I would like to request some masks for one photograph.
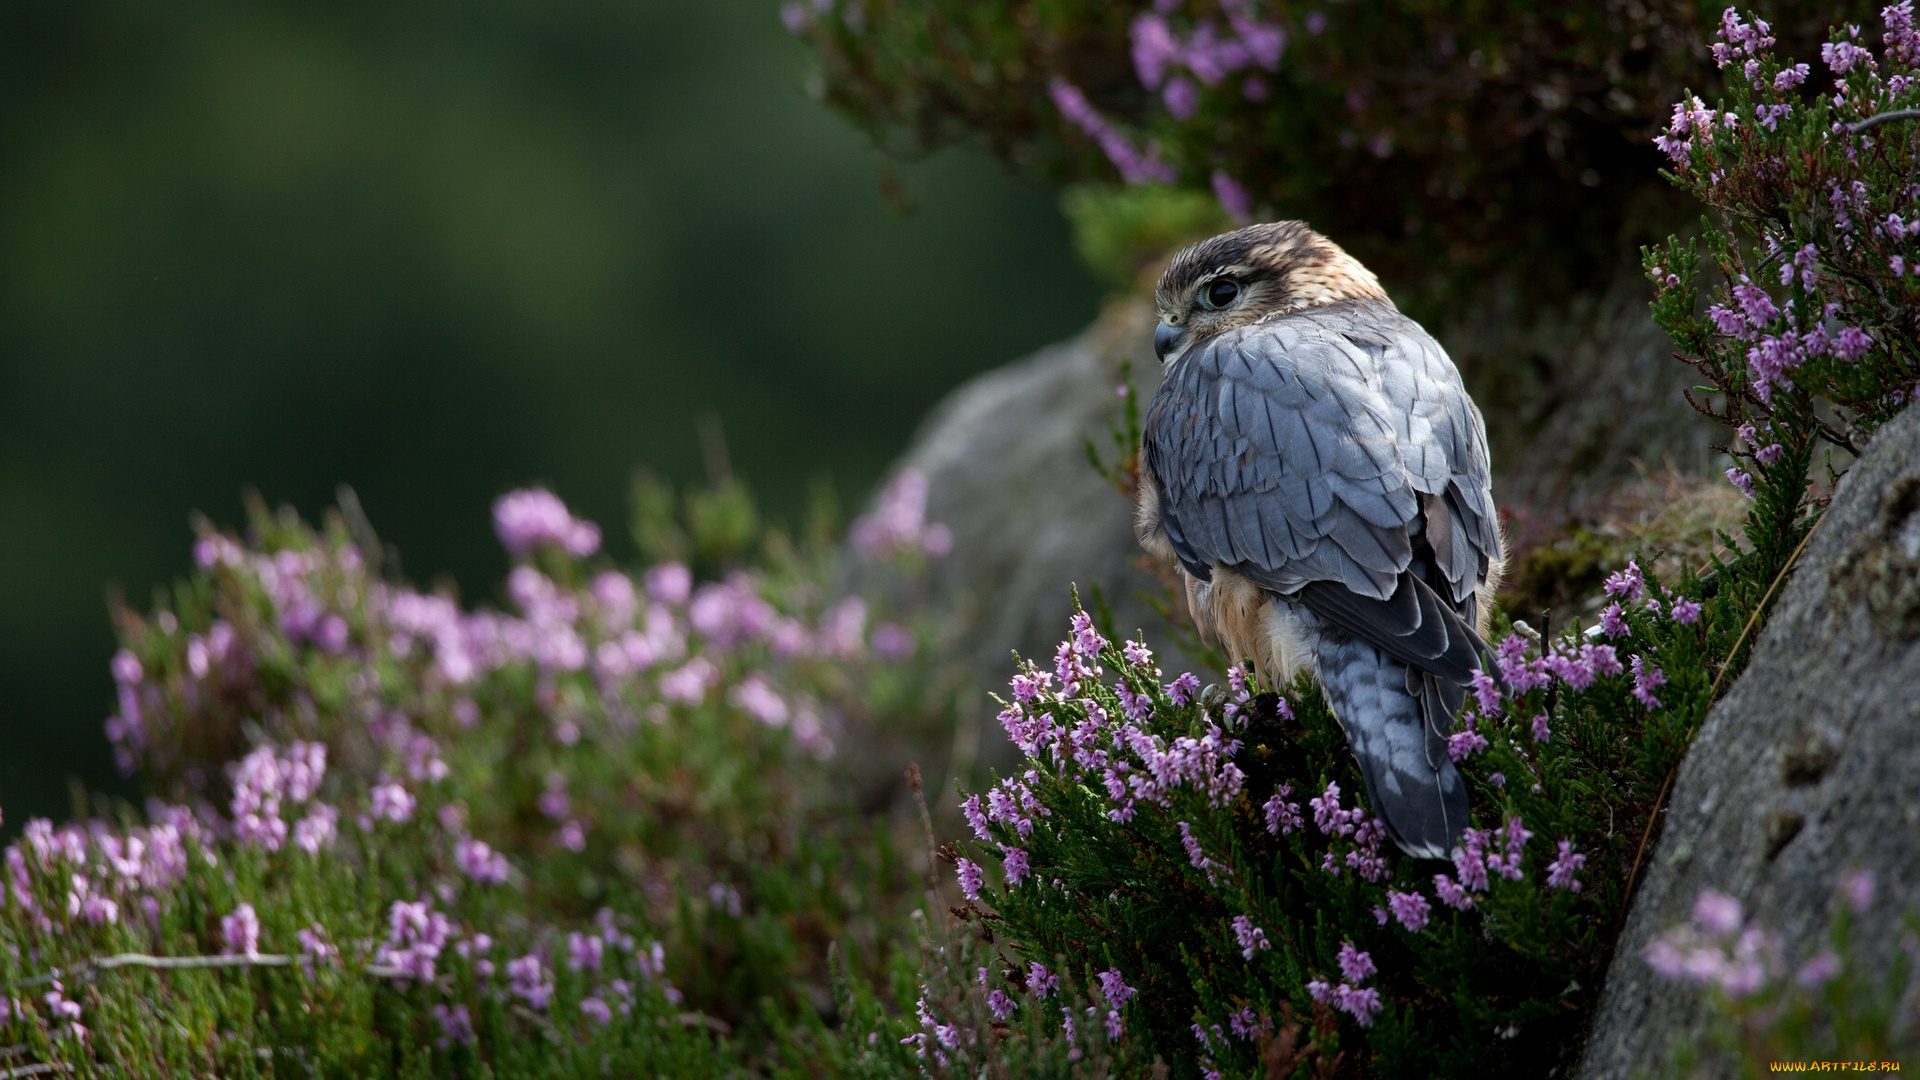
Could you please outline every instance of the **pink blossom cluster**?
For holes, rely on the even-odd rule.
[[[1335,840],[1350,839],[1352,845],[1344,853],[1344,865],[1369,882],[1377,882],[1387,875],[1387,863],[1379,845],[1385,835],[1384,825],[1357,807],[1350,810],[1341,806],[1342,793],[1337,783],[1330,780],[1322,795],[1309,800],[1316,826],[1322,833]],[[1323,856],[1322,869],[1334,875],[1341,873],[1341,853],[1330,847]]]
[[[1064,117],[1097,143],[1128,184],[1153,182],[1172,183],[1178,180],[1178,171],[1160,159],[1158,144],[1150,143],[1144,152],[1139,149],[1089,102],[1082,90],[1063,78],[1056,77],[1049,83],[1049,92],[1053,102]]]
[[[1097,773],[1114,807],[1107,813],[1113,821],[1131,821],[1141,803],[1168,808],[1174,791],[1184,788],[1204,794],[1210,806],[1224,807],[1239,795],[1246,776],[1232,760],[1243,744],[1210,720],[1202,734],[1163,738],[1140,727],[1151,714],[1151,701],[1138,691],[1123,718],[1116,718],[1090,693],[1103,672],[1099,657],[1109,644],[1093,626],[1091,617],[1082,611],[1073,617],[1071,636],[1057,649],[1053,673],[1029,664],[1011,680],[1012,698],[998,717],[1014,744],[1031,757],[1051,760],[1062,776],[1078,781],[1087,773]],[[1130,641],[1122,651],[1124,682],[1139,680],[1150,684],[1159,672],[1151,666],[1151,652]],[[1197,680],[1188,672],[1164,690],[1178,702],[1198,688]],[[968,815],[978,834],[985,838],[977,809]],[[1250,699],[1243,689],[1238,704],[1243,708]]]
[[[1236,941],[1241,947],[1243,959],[1251,961],[1257,951],[1269,950],[1271,946],[1263,929],[1255,925],[1249,916],[1235,915],[1231,921]]]
[[[1287,42],[1283,28],[1255,18],[1246,0],[1225,0],[1220,6],[1228,21],[1225,29],[1210,19],[1201,19],[1185,37],[1177,32],[1167,17],[1180,3],[1158,4],[1155,11],[1137,16],[1130,26],[1131,50],[1137,76],[1146,89],[1159,91],[1164,105],[1175,120],[1188,121],[1198,107],[1200,92],[1193,79],[1209,87],[1219,86],[1235,73],[1256,67],[1270,72],[1277,70]],[[1250,100],[1264,100],[1268,92],[1265,80],[1256,74],[1241,82],[1241,93]]]
[[[1292,792],[1291,786],[1282,783],[1262,807],[1262,813],[1266,828],[1270,835],[1289,835],[1303,826],[1302,810],[1298,803],[1286,800]]]
[[[1410,932],[1418,933],[1429,924],[1431,908],[1425,898],[1417,892],[1407,892],[1389,891],[1387,895],[1388,909],[1395,921]]]
[[[15,906],[43,933],[57,933],[62,910],[67,926],[112,926],[131,912],[144,917],[149,924],[158,924],[167,892],[189,872],[189,842],[212,864],[211,834],[185,809],[161,807],[155,825],[120,832],[98,822],[87,828],[72,824],[56,827],[46,819],[31,819],[23,830],[21,841],[7,847],[4,857],[7,890]],[[64,902],[42,903],[46,894],[62,898]]]
[[[1575,851],[1571,839],[1562,839],[1557,842],[1557,856],[1548,866],[1547,885],[1551,888],[1568,890],[1578,894],[1582,889],[1582,884],[1574,875],[1584,867],[1586,856]]]
[[[454,926],[445,914],[433,909],[427,900],[417,902],[395,901],[389,909],[389,935],[374,953],[374,963],[399,971],[399,977],[426,982],[434,980],[437,961],[453,936]]]
[[[493,508],[495,530],[505,548],[515,556],[524,557],[544,545],[554,545],[575,558],[586,558],[599,550],[601,535],[598,525],[573,517],[561,499],[544,489],[535,488],[514,491],[497,499]]]
[[[870,557],[885,557],[901,552],[918,552],[937,558],[951,552],[953,539],[951,531],[946,525],[926,522],[926,510],[929,485],[924,471],[910,467],[903,470],[882,489],[871,512],[855,519],[849,528],[849,538],[856,550]]]
[[[1662,701],[1652,692],[1658,687],[1665,684],[1667,680],[1662,669],[1641,657],[1636,655],[1630,658],[1630,666],[1633,676],[1633,696],[1645,707],[1650,710],[1656,710],[1662,708]]]
[[[1363,1027],[1371,1027],[1382,1004],[1377,988],[1358,988],[1357,984],[1364,982],[1376,972],[1369,953],[1357,950],[1350,941],[1343,941],[1337,961],[1346,980],[1334,986],[1323,980],[1309,981],[1307,988],[1312,998],[1349,1014]]]
[[[281,815],[282,800],[295,807],[308,803],[317,792],[327,768],[327,747],[322,743],[294,742],[285,756],[277,755],[273,746],[260,746],[228,768],[233,792],[230,804],[235,838],[245,843],[276,851],[288,837],[289,827]],[[299,846],[313,854],[331,842],[334,808],[320,804],[301,822],[295,838]]]
[[[1177,821],[1176,825],[1180,835],[1182,845],[1188,857],[1190,865],[1204,873],[1210,885],[1217,885],[1222,877],[1232,877],[1231,868],[1207,855],[1199,839],[1193,833],[1190,824],[1185,821]]]

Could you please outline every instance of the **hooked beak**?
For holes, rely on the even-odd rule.
[[[1156,328],[1154,335],[1154,347],[1157,358],[1164,363],[1167,356],[1177,348],[1184,335],[1184,328],[1161,321]]]

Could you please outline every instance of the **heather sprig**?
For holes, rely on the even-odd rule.
[[[1912,4],[1904,0],[1883,9],[1880,55],[1858,25],[1835,26],[1817,65],[1777,56],[1771,26],[1730,7],[1723,14],[1712,54],[1725,75],[1724,97],[1711,106],[1691,94],[1674,106],[1672,122],[1655,141],[1670,159],[1672,180],[1715,212],[1704,233],[1717,281],[1701,282],[1697,245],[1674,240],[1644,256],[1656,293],[1654,316],[1707,381],[1695,405],[1731,429],[1729,481],[1751,499],[1768,485],[1796,496],[1817,444],[1825,442],[1857,454],[1874,428],[1912,400],[1920,374],[1920,201],[1912,121],[1896,114],[1920,104]]]
[[[1898,941],[1877,944],[1884,971],[1876,979],[1855,931],[1855,921],[1881,900],[1873,873],[1853,870],[1842,877],[1825,939],[1803,957],[1786,955],[1777,933],[1747,914],[1737,899],[1710,889],[1698,895],[1690,922],[1670,929],[1652,943],[1643,959],[1663,978],[1703,988],[1713,1017],[1709,1025],[1675,1048],[1674,1074],[1695,1076],[1705,1063],[1738,1068],[1743,1075],[1760,1075],[1773,1061],[1840,1060],[1885,1064],[1911,1058],[1916,1040],[1911,1015],[1901,1015],[1920,950],[1920,911],[1908,910],[1900,920]]]

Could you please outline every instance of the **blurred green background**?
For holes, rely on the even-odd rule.
[[[0,659],[0,805],[11,833],[31,814],[66,812],[69,782],[132,794],[112,771],[99,725],[111,708],[109,586],[138,604],[187,567],[191,510],[236,525],[245,487],[314,516],[349,482],[416,582],[451,576],[469,597],[490,595],[506,566],[489,528],[489,501],[510,486],[543,481],[607,530],[622,555],[625,485],[636,463],[681,482],[703,475],[696,420],[711,413],[723,423],[734,466],[774,515],[797,519],[813,478],[827,477],[853,506],[940,395],[967,377],[1076,330],[1094,314],[1100,290],[1073,257],[1053,192],[1013,180],[979,153],[954,152],[881,177],[869,142],[806,95],[806,54],[781,28],[772,0],[512,2],[13,0],[0,7]]]

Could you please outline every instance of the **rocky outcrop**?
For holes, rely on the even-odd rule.
[[[1672,1037],[1699,1029],[1705,1017],[1702,991],[1663,980],[1645,962],[1647,947],[1664,930],[1686,921],[1702,889],[1732,894],[1756,919],[1779,933],[1784,956],[1802,958],[1817,950],[1837,905],[1836,886],[1844,872],[1870,869],[1878,881],[1879,900],[1854,924],[1856,955],[1883,968],[1895,952],[1899,913],[1920,898],[1920,683],[1920,411],[1911,410],[1884,427],[1844,479],[1779,600],[1746,671],[1710,714],[1685,758],[1674,784],[1667,819],[1619,942],[1579,1075],[1590,1080],[1619,1080],[1664,1068]]]
[[[1154,317],[1150,301],[1137,297],[1113,301],[1094,324],[1077,337],[967,382],[940,403],[895,469],[916,468],[928,477],[927,520],[946,524],[953,532],[952,552],[935,569],[939,597],[965,614],[963,651],[993,683],[1002,686],[1012,671],[1010,650],[1046,660],[1064,634],[1071,607],[1070,586],[1078,584],[1084,600],[1097,582],[1121,632],[1159,627],[1159,618],[1140,595],[1160,588],[1156,579],[1138,565],[1141,553],[1131,531],[1131,505],[1089,466],[1084,445],[1092,437],[1109,459],[1113,456],[1107,432],[1122,403],[1117,394],[1122,360],[1131,360],[1136,393],[1147,399],[1158,387],[1160,369],[1150,346]]]

